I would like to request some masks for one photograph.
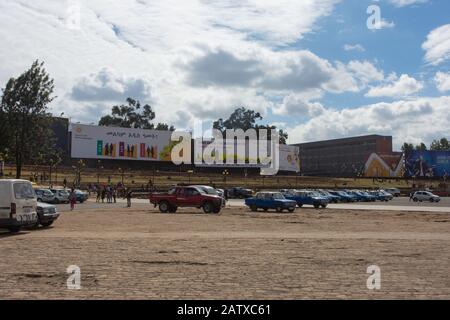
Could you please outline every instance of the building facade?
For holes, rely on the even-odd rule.
[[[366,163],[369,158],[372,154],[393,154],[392,136],[370,135],[364,136],[338,139],[296,144],[299,148],[300,152],[300,161],[301,171],[303,175],[314,176],[349,177],[364,176]]]

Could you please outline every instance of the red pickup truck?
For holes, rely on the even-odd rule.
[[[158,206],[160,211],[164,213],[168,212],[172,213],[176,212],[178,207],[189,207],[202,208],[205,213],[219,213],[222,207],[222,198],[217,195],[208,194],[201,189],[193,186],[187,187],[180,187],[171,188],[168,193],[150,193],[149,198],[151,205]]]

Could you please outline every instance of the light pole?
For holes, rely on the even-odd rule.
[[[225,171],[224,169],[222,173],[223,175],[223,179],[225,186],[227,182],[227,177],[229,174],[228,170],[226,168]]]

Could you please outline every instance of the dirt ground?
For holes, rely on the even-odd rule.
[[[355,299],[425,298],[450,299],[450,214],[392,212],[298,209],[295,214],[251,213],[243,208],[227,208],[219,215],[205,215],[194,209],[181,210],[175,214],[161,214],[149,207],[134,208],[94,209],[64,213],[52,228],[23,232],[17,235],[0,234],[0,298],[81,299],[332,299],[350,298]],[[68,276],[66,270],[69,265],[78,265],[81,270],[81,290],[68,290],[66,283]],[[381,268],[381,290],[367,290],[367,267],[374,264]]]

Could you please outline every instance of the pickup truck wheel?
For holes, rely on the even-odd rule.
[[[43,227],[48,227],[52,225],[54,221],[48,221],[50,222],[42,223],[41,223]]]
[[[205,202],[203,205],[203,211],[206,213],[211,213],[213,211],[213,207],[212,203],[208,202]]]
[[[279,213],[283,211],[283,208],[281,207],[276,207],[276,212],[280,212]]]
[[[257,206],[253,205],[250,206],[251,211],[256,212],[257,210]]]
[[[322,204],[321,206],[322,208],[326,208],[328,206],[326,204]]]
[[[268,211],[268,208],[266,208],[262,209],[266,212]]]
[[[16,227],[9,227],[8,229],[10,233],[18,233],[21,229],[21,227],[20,227],[14,226]]]
[[[320,208],[320,204],[316,203],[314,204],[314,208],[319,209]]]
[[[287,210],[292,213],[293,212],[295,211],[295,207],[292,207]]]
[[[217,214],[220,213],[221,209],[221,206],[218,206],[213,209],[213,213]]]
[[[299,209],[300,208],[304,205],[300,203],[298,205]]]
[[[169,210],[169,204],[165,201],[163,201],[159,203],[159,208],[160,212],[165,213],[167,213]]]

